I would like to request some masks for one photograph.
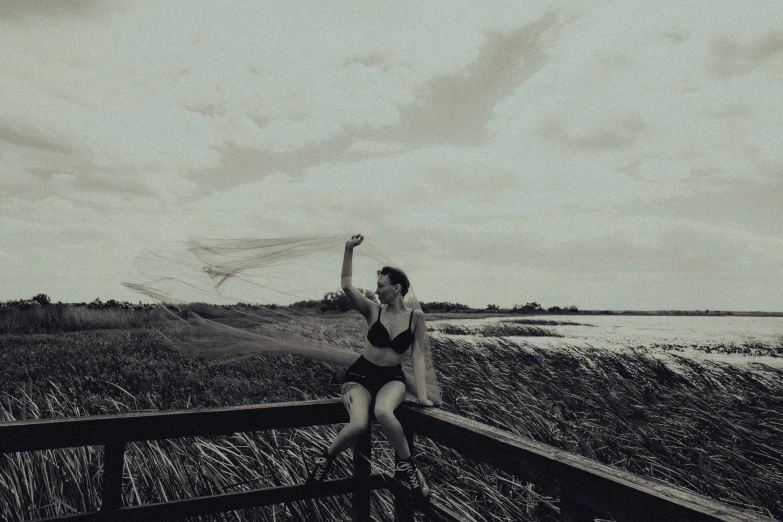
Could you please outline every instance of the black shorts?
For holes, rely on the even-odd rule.
[[[384,385],[393,381],[399,381],[406,385],[406,379],[401,364],[390,366],[383,366],[377,365],[360,356],[347,370],[344,376],[344,383],[350,382],[354,382],[359,384],[368,390],[373,398]]]

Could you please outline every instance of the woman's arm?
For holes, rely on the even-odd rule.
[[[414,340],[411,353],[412,363],[418,398],[419,403],[426,406],[434,406],[434,403],[427,397],[426,370],[424,351],[424,347],[426,342],[427,330],[424,313],[420,310],[414,310],[414,323],[415,327],[414,334]]]
[[[364,317],[369,318],[377,305],[367,298],[357,289],[352,285],[352,257],[354,247],[360,245],[364,238],[360,235],[354,235],[350,240],[346,242],[341,277],[341,286],[343,290],[355,307]]]

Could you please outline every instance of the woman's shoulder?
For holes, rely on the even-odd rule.
[[[424,312],[421,309],[417,308],[413,308],[411,314],[412,318],[415,320],[423,319],[425,316]]]

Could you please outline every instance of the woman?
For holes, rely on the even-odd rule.
[[[413,494],[421,498],[429,497],[430,490],[414,463],[402,426],[393,411],[402,403],[406,392],[406,382],[401,363],[403,355],[410,348],[419,403],[425,406],[435,405],[427,396],[423,347],[426,340],[426,326],[423,311],[405,308],[403,299],[409,288],[408,278],[401,270],[386,266],[378,272],[376,293],[382,306],[370,300],[352,285],[352,263],[353,249],[361,244],[364,238],[355,234],[345,245],[341,284],[343,290],[359,312],[366,318],[369,328],[363,351],[358,359],[346,372],[342,392],[343,403],[348,411],[350,420],[340,431],[331,445],[316,461],[307,479],[309,485],[322,482],[339,454],[354,445],[361,434],[369,427],[371,410],[395,450],[395,475],[402,476],[407,480]]]

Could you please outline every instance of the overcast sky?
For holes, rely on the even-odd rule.
[[[27,298],[41,292],[64,302],[140,298],[121,285],[135,255],[143,249],[192,238],[274,237],[362,233],[409,272],[421,299],[504,306],[527,302],[595,309],[783,310],[783,9],[779,0],[738,1],[383,2],[379,1],[235,2],[0,1],[0,300]],[[339,288],[340,252],[336,252],[333,289]],[[359,284],[374,285],[370,265]]]

